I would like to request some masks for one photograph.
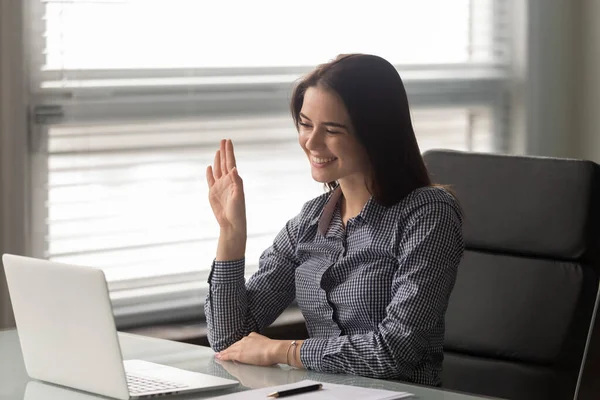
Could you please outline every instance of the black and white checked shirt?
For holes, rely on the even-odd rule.
[[[289,221],[270,246],[260,257],[258,270],[246,283],[244,277],[244,260],[221,262],[214,262],[209,280],[210,290],[205,306],[210,344],[215,351],[223,350],[252,331],[259,332],[269,326],[295,298],[305,318],[310,338],[304,341],[300,351],[301,360],[306,369],[334,373],[346,373],[378,378],[403,380],[428,385],[440,385],[446,308],[455,282],[458,265],[463,253],[462,220],[460,209],[454,197],[441,187],[418,188],[396,205],[384,208],[371,197],[358,216],[349,220],[345,229],[342,223],[339,202],[341,191],[339,187],[332,192],[320,196],[306,203],[299,215]]]

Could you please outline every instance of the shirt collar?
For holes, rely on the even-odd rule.
[[[328,199],[318,220],[318,230],[324,237],[326,234],[328,229],[333,218],[334,212],[338,204],[342,194],[341,188],[338,185],[332,192]]]
[[[311,225],[318,223],[318,231],[324,236],[326,235],[334,215],[334,212],[340,201],[342,194],[340,186],[337,186],[331,193],[320,214],[311,221]],[[372,196],[367,202],[359,214],[357,215],[356,220],[368,222],[377,221],[382,216],[385,211],[385,206],[380,205]]]
[[[328,219],[329,223],[333,217],[333,212],[341,196],[341,190],[339,186],[329,192],[329,195],[323,208],[319,214],[311,220],[309,226],[312,226],[318,223],[321,225],[321,219]]]

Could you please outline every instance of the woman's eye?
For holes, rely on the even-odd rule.
[[[327,133],[333,134],[337,134],[342,133],[338,131],[326,130]]]
[[[299,125],[303,127],[309,128],[311,126],[308,124],[303,122],[299,122]]]

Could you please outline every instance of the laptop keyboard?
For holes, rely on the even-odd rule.
[[[189,385],[164,380],[152,377],[147,377],[134,373],[126,373],[129,391],[131,395],[139,395],[147,393],[157,392],[178,391],[178,389],[186,388]]]

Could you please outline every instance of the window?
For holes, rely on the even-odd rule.
[[[30,32],[32,53],[31,69],[34,199],[32,209],[36,255],[58,261],[102,268],[106,272],[118,325],[123,326],[201,315],[206,289],[206,278],[215,252],[218,229],[208,203],[204,170],[211,162],[220,138],[233,138],[240,172],[246,183],[249,237],[247,257],[248,275],[256,268],[258,257],[289,218],[294,217],[304,202],[323,192],[322,187],[311,180],[308,165],[296,142],[296,133],[287,109],[292,82],[315,65],[342,53],[359,52],[379,54],[396,65],[406,85],[412,107],[415,128],[422,151],[435,147],[483,151],[502,150],[506,144],[504,92],[508,79],[508,17],[502,0],[340,1],[255,1],[113,0],[30,0],[33,15]]]

